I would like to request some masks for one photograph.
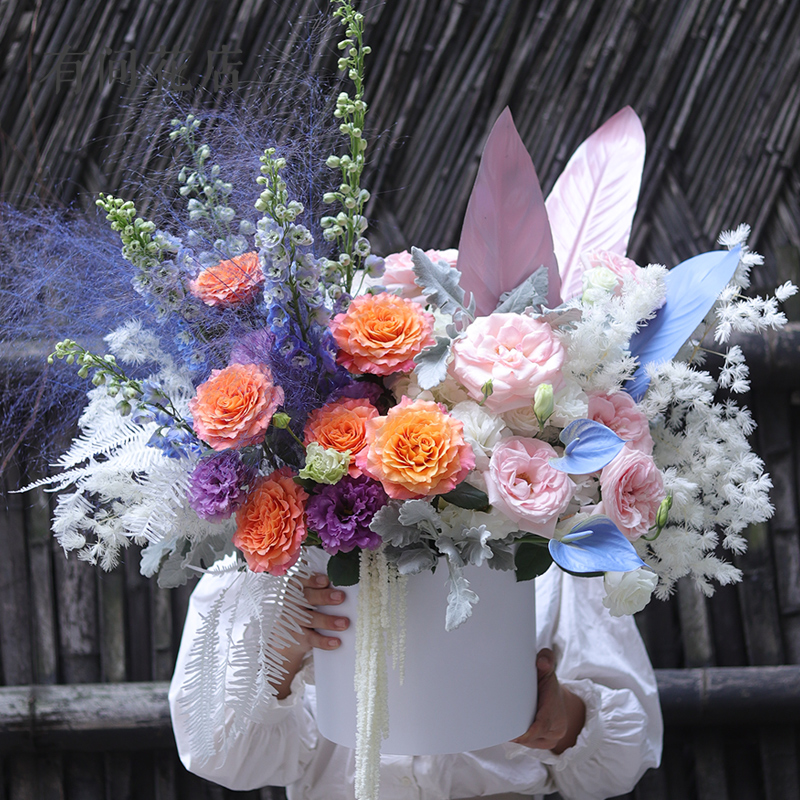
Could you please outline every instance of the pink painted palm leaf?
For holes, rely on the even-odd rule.
[[[640,120],[631,107],[625,107],[606,122],[579,146],[556,183],[546,202],[554,240],[554,247],[560,270],[562,299],[568,300],[582,291],[581,275],[584,270],[580,260],[581,253],[597,249],[625,255],[638,200],[645,154],[645,136]]]
[[[539,182],[531,159],[514,125],[510,110],[506,107],[492,129],[484,149],[478,173],[468,205],[459,245],[458,268],[461,273],[460,286],[475,297],[478,314],[487,315],[495,309],[501,295],[514,289],[543,265],[547,268],[549,280],[547,303],[551,308],[559,304],[559,276],[547,214]]]

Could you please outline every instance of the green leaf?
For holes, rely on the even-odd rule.
[[[340,552],[331,556],[328,562],[327,569],[328,576],[332,584],[339,586],[351,586],[357,584],[359,580],[360,554],[360,550],[355,549],[349,552]]]
[[[597,572],[574,572],[570,570],[565,569],[561,567],[562,570],[575,577],[581,578],[602,577],[606,574],[601,571]]]
[[[451,504],[465,509],[487,511],[490,506],[488,495],[481,490],[463,481],[451,491],[447,493],[439,495],[442,499]]]
[[[518,546],[514,561],[517,581],[524,581],[533,579],[545,573],[550,566],[553,560],[547,548],[538,545],[527,543],[523,543]]]

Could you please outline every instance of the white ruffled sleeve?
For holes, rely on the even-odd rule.
[[[576,578],[554,567],[541,579],[548,591],[537,591],[537,619],[540,646],[554,649],[558,680],[583,700],[586,707],[586,721],[575,745],[559,755],[540,750],[535,751],[550,773],[552,789],[573,800],[596,800],[630,792],[647,769],[660,763],[663,733],[663,725],[654,672],[632,616],[612,617],[602,603],[604,593],[603,578]]]
[[[272,785],[286,785],[299,779],[312,759],[318,736],[316,724],[304,701],[306,681],[313,682],[313,661],[309,658],[293,680],[290,694],[283,700],[275,700],[258,715],[258,721],[252,721],[235,737],[228,736],[226,746],[221,746],[226,730],[215,730],[216,754],[203,763],[194,752],[188,726],[188,717],[182,701],[186,696],[187,675],[186,668],[192,644],[198,636],[204,618],[217,598],[236,578],[236,573],[208,574],[199,582],[191,597],[175,670],[169,692],[169,701],[174,731],[180,759],[188,771],[231,789],[246,790]],[[217,645],[223,647],[232,609],[228,603],[223,609]],[[225,727],[232,725],[232,713],[226,712]]]

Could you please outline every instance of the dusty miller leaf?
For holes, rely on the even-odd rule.
[[[453,541],[448,537],[441,537],[437,542],[437,547],[446,555],[449,572],[449,590],[446,613],[446,631],[451,631],[458,627],[471,616],[473,606],[479,599],[477,594],[470,588],[468,580],[463,575],[464,562]]]
[[[400,520],[400,510],[396,505],[388,504],[379,510],[374,516],[370,523],[370,529],[379,535],[383,541],[389,545],[400,548],[407,547],[419,541],[421,537],[421,530],[414,525],[405,525]]]
[[[433,570],[437,562],[437,557],[433,550],[425,543],[419,543],[408,548],[402,549],[387,547],[386,552],[387,557],[394,562],[400,574],[405,575],[416,574],[425,570]]]
[[[494,313],[522,313],[528,308],[541,305],[546,302],[548,290],[548,271],[543,265],[512,291],[503,294]]]
[[[416,282],[421,288],[429,303],[437,307],[443,312],[450,315],[455,319],[466,317],[467,320],[473,320],[475,312],[474,298],[469,305],[465,305],[465,291],[459,286],[460,274],[458,270],[443,262],[434,263],[425,253],[417,248],[412,248],[413,269],[416,277]]]
[[[424,390],[429,390],[443,382],[447,375],[447,370],[451,341],[449,337],[436,337],[436,343],[420,352],[414,359],[416,366],[414,371],[417,377],[420,387]]]
[[[436,511],[428,501],[424,500],[408,500],[403,503],[399,510],[399,520],[403,525],[410,526],[414,526],[427,533],[437,538],[442,528],[441,519]]]

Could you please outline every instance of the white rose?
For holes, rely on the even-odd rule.
[[[435,337],[449,337],[447,330],[449,326],[453,324],[453,320],[452,316],[443,312],[440,309],[436,308],[432,311],[434,318],[434,326],[432,332]]]
[[[649,569],[642,567],[628,572],[606,572],[604,578],[606,594],[602,601],[604,606],[609,609],[612,616],[621,616],[635,613],[643,609],[647,604],[658,581],[656,573]]]
[[[504,438],[511,434],[502,418],[489,412],[474,401],[470,400],[458,403],[452,408],[451,415],[462,422],[464,437],[471,446],[475,456],[476,468],[484,471],[488,468],[493,449]]]

